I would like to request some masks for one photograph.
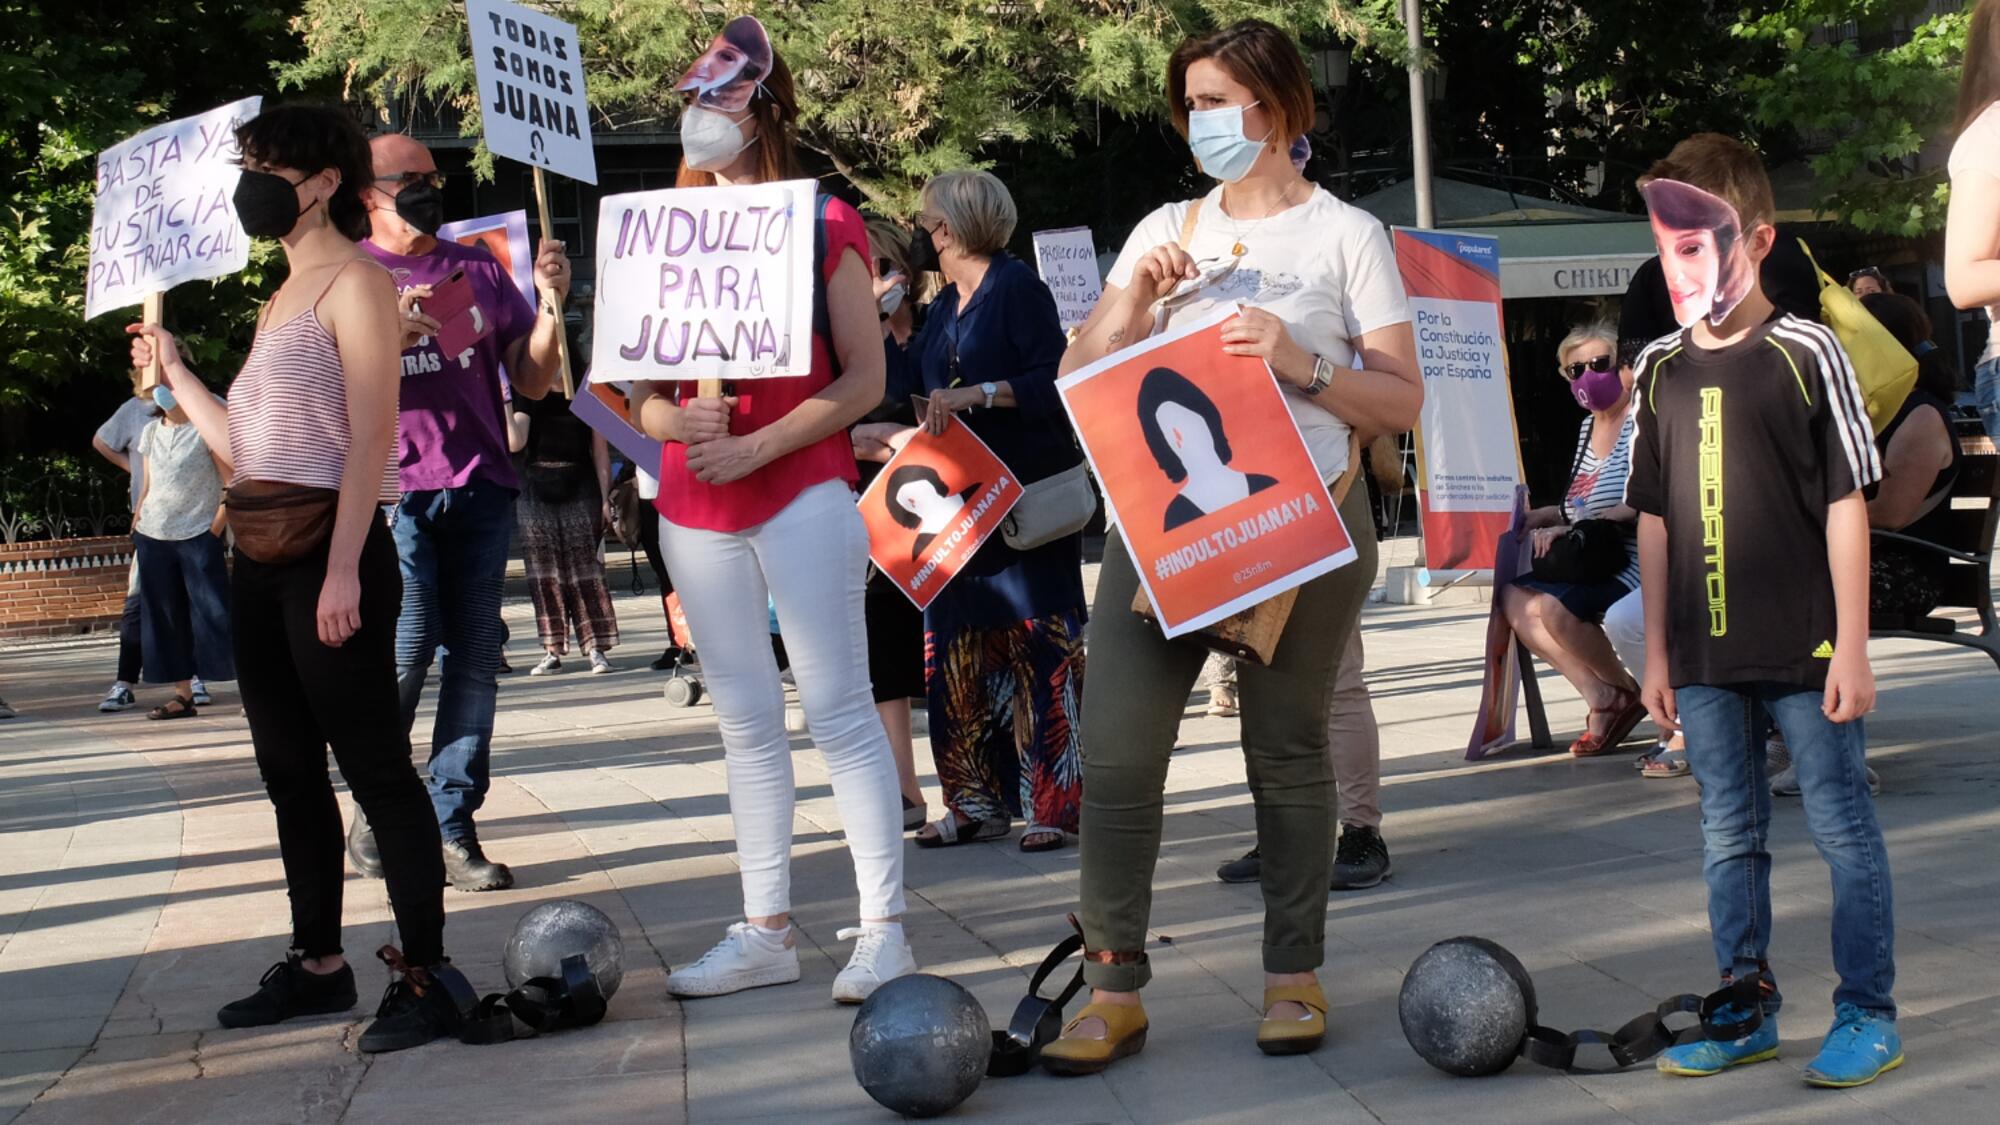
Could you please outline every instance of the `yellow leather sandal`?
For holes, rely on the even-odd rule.
[[[1083,1007],[1063,1030],[1063,1036],[1044,1046],[1041,1053],[1043,1065],[1050,1073],[1063,1076],[1079,1076],[1099,1073],[1115,1061],[1138,1053],[1144,1046],[1149,1022],[1142,1006],[1093,1003]],[[1102,1020],[1108,1029],[1102,1038],[1068,1036],[1083,1021],[1092,1017]]]
[[[1315,983],[1269,987],[1264,990],[1263,1009],[1268,1014],[1258,1025],[1257,1045],[1266,1055],[1289,1055],[1309,1053],[1321,1046],[1326,1034],[1325,1015],[1328,1005],[1320,986]],[[1308,1011],[1307,1018],[1276,1020],[1267,1017],[1270,1010],[1277,1005],[1288,1001],[1303,1005]]]

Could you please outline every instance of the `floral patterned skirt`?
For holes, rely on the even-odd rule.
[[[1076,832],[1080,813],[1081,771],[1078,715],[1084,686],[1083,611],[1055,613],[1001,628],[967,628],[926,632],[925,672],[932,751],[947,806],[971,818],[1023,817],[1030,827]]]

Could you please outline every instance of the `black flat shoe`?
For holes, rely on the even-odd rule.
[[[460,1001],[473,997],[470,986],[448,961],[427,967],[406,966],[393,947],[385,947],[380,956],[389,963],[395,976],[379,1003],[374,1021],[361,1034],[356,1045],[359,1051],[370,1054],[384,1053],[417,1047],[443,1037],[457,1035],[466,1015]]]
[[[1226,883],[1235,884],[1258,882],[1261,877],[1261,856],[1258,848],[1254,848],[1238,859],[1226,862],[1218,867],[1216,874],[1219,880]]]
[[[346,850],[349,861],[356,873],[366,878],[383,878],[383,871],[379,849],[375,836],[362,810],[357,806],[346,837]]]
[[[304,969],[300,954],[289,954],[286,959],[272,966],[261,978],[258,990],[250,996],[227,1004],[217,1012],[217,1020],[225,1029],[264,1026],[301,1016],[331,1014],[349,1011],[358,1002],[352,965],[344,965],[333,973],[317,974]]]

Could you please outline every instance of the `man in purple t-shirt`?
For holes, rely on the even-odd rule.
[[[441,677],[427,781],[440,825],[447,875],[460,890],[500,889],[513,884],[510,869],[485,857],[472,819],[487,792],[501,638],[500,605],[518,482],[509,454],[501,375],[518,395],[539,400],[559,369],[560,312],[570,287],[570,268],[561,243],[543,238],[533,271],[540,309],[523,297],[508,271],[485,250],[434,238],[443,221],[441,183],[431,151],[407,136],[386,133],[372,140],[375,181],[366,196],[373,232],[363,246],[393,274],[400,294],[405,329],[400,400],[400,500],[393,522],[404,588],[397,634],[397,670],[405,725],[411,725],[434,656],[442,645]],[[422,309],[436,286],[463,270],[486,333],[454,355],[446,355],[433,335],[441,326]],[[348,837],[350,855],[359,871],[380,873],[372,832],[358,813]]]

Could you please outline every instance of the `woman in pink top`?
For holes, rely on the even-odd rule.
[[[415,770],[398,703],[393,647],[402,589],[396,551],[378,505],[394,501],[401,320],[390,275],[356,244],[369,230],[361,195],[373,180],[369,148],[356,122],[336,109],[284,105],[241,125],[235,136],[243,169],[233,200],[246,233],[280,240],[290,273],[263,310],[254,344],[224,406],[185,364],[170,333],[158,326],[134,325],[133,364],[144,369],[157,358],[176,397],[228,475],[238,542],[232,580],[235,663],[259,771],[274,806],[294,926],[289,954],[264,974],[256,993],[222,1007],[217,1019],[227,1028],[267,1025],[297,1016],[347,1011],[358,1001],[354,972],[341,953],[343,823],[325,763],[329,746],[355,799],[376,829],[393,912],[406,954],[383,950],[397,976],[357,1046],[367,1053],[414,1047],[455,1029],[460,1015],[442,987],[426,987],[429,976],[448,971],[442,947],[444,869],[435,814]],[[282,559],[252,533],[256,514],[237,500],[283,491],[288,512],[333,510],[330,531],[297,558]],[[301,548],[313,535],[288,536],[282,548]]]
[[[800,979],[790,920],[789,865],[795,791],[780,675],[767,634],[767,594],[774,605],[811,733],[823,753],[857,875],[862,926],[839,934],[860,939],[832,989],[836,1001],[858,1003],[883,982],[916,970],[899,921],[904,908],[900,801],[895,762],[871,693],[863,606],[868,543],[851,487],[858,474],[847,429],[881,400],[886,370],[864,226],[853,208],[831,199],[816,241],[826,249],[816,280],[824,288],[825,328],[815,328],[810,376],[745,382],[728,398],[692,397],[693,384],[638,383],[632,401],[645,431],[665,444],[660,470],[661,545],[694,635],[720,724],[747,918],[702,958],[668,978],[669,991],[678,996],[712,996]],[[690,102],[680,125],[684,154],[679,186],[744,185],[799,177],[794,145],[797,108],[790,74],[754,18],[743,17],[717,39],[734,63],[726,81],[689,72]]]
[[[1945,283],[1954,304],[1961,309],[1985,308],[1989,317],[1989,340],[1976,369],[1975,400],[1988,435],[2000,440],[2000,0],[1979,0],[1967,30],[1958,106],[1957,137],[1948,159],[1951,187],[1945,250]]]

